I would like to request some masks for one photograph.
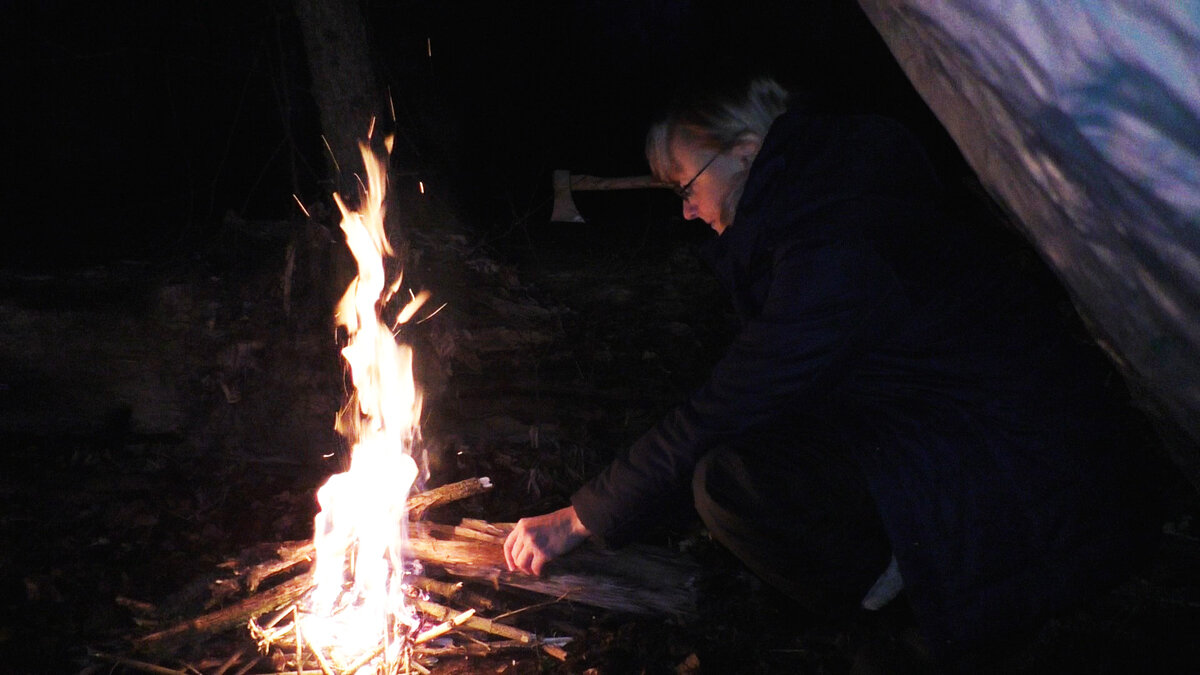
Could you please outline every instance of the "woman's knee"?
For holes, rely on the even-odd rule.
[[[729,449],[719,448],[707,453],[698,461],[693,473],[693,498],[695,510],[711,533],[720,540],[730,531],[744,529],[761,516],[762,505],[757,483],[748,471],[741,455]]]

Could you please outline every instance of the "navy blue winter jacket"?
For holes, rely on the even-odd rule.
[[[803,414],[831,420],[863,469],[890,538],[915,612],[933,646],[944,653],[968,647],[1074,602],[1088,592],[1121,579],[1148,537],[1119,443],[1119,419],[1098,378],[1098,355],[1065,330],[1061,315],[1029,279],[1032,271],[997,253],[996,242],[975,229],[948,221],[939,210],[936,178],[916,140],[900,126],[883,118],[820,115],[791,111],[776,120],[751,168],[734,220],[707,251],[715,270],[732,297],[743,327],[704,385],[572,497],[579,517],[589,530],[614,545],[634,537],[689,488],[697,460],[717,445],[732,445],[747,432]]]

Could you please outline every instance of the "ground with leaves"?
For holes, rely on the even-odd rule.
[[[214,606],[209,581],[222,564],[255,545],[310,537],[316,486],[344,465],[346,449],[331,428],[346,389],[328,309],[350,269],[331,229],[314,223],[229,224],[207,250],[169,266],[127,263],[88,270],[0,275],[0,303],[10,318],[0,334],[0,419],[5,427],[0,489],[5,505],[0,521],[0,671],[33,673],[121,671],[89,655],[89,649],[128,655],[127,638]],[[713,281],[692,253],[697,234],[676,221],[610,236],[604,225],[536,226],[519,223],[503,237],[490,240],[465,228],[429,227],[434,214],[418,212],[405,249],[410,284],[430,289],[443,311],[403,335],[415,345],[427,401],[423,443],[430,486],[474,476],[489,476],[496,486],[489,494],[431,512],[434,521],[467,516],[502,522],[560,507],[575,488],[697,384],[732,333],[731,313]],[[685,622],[630,616],[513,592],[481,588],[515,624],[544,635],[573,636],[565,665],[531,650],[498,657],[443,659],[434,672],[801,672],[846,673],[865,643],[889,648],[891,616],[836,624],[811,619],[756,582],[694,524],[680,521],[646,536],[656,544],[685,549],[708,566],[701,619]],[[1007,672],[1172,672],[1200,660],[1200,528],[1191,522],[1199,501],[1182,479],[1164,486],[1173,504],[1159,553],[1137,577],[1070,614],[1051,619],[1026,640],[995,656]],[[189,663],[210,673],[236,636],[224,636],[154,660],[184,672]]]

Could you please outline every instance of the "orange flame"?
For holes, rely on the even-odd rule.
[[[342,215],[341,226],[359,271],[336,308],[336,321],[347,330],[348,342],[341,352],[350,369],[355,390],[338,427],[353,445],[349,470],[332,476],[316,493],[321,510],[315,518],[314,542],[316,550],[314,585],[304,623],[305,636],[330,650],[330,656],[341,662],[354,662],[384,646],[383,655],[388,663],[396,663],[399,639],[416,624],[412,610],[406,607],[402,590],[403,564],[401,553],[405,535],[405,501],[419,470],[410,452],[418,431],[421,401],[413,380],[411,347],[397,344],[390,329],[381,321],[380,311],[399,286],[399,280],[387,288],[385,259],[393,254],[384,229],[384,197],[386,189],[386,161],[378,159],[365,143],[361,147],[368,180],[360,211],[351,211],[337,194],[333,195]],[[402,320],[410,319],[429,295],[421,292],[399,312]]]

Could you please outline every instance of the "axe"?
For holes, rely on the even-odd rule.
[[[599,177],[584,175],[573,175],[567,170],[554,170],[552,180],[554,199],[550,222],[565,222],[582,223],[586,221],[578,210],[572,198],[572,192],[579,190],[613,190],[659,188],[673,188],[674,184],[659,181],[651,175],[620,177]]]

